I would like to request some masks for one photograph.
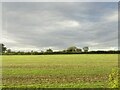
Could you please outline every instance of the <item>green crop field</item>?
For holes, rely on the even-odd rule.
[[[112,69],[118,67],[118,55],[116,54],[75,54],[71,55],[15,55],[2,56],[3,62],[2,60],[3,68],[3,72],[2,70],[3,76],[2,81],[3,85],[3,89],[5,87],[9,87],[9,88],[13,87],[22,88],[20,87],[37,88],[107,88],[108,86],[108,77],[111,72]]]

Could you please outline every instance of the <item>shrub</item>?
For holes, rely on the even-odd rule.
[[[118,88],[119,87],[118,82],[119,72],[118,74],[118,69],[112,69],[112,71],[109,76],[109,88]]]

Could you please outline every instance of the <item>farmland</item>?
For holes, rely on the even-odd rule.
[[[112,69],[118,67],[118,55],[116,54],[74,54],[72,55],[7,55],[2,56],[3,62],[2,60],[3,66],[3,80],[2,78],[3,87],[15,87],[19,88],[23,87],[34,88],[107,88],[108,86],[108,77],[111,72]]]

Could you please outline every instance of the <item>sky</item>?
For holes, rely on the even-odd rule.
[[[6,47],[16,51],[29,51],[33,50],[38,51],[45,50],[49,48],[53,49],[54,50],[62,50],[67,48],[71,46],[75,46],[79,48],[83,48],[84,46],[88,46],[90,50],[117,50],[118,48],[118,3],[116,2],[15,2],[4,2],[2,5],[2,28],[3,26],[2,35],[2,41],[6,46]]]

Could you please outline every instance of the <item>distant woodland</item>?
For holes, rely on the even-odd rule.
[[[36,51],[31,50],[33,51],[26,51],[28,52],[24,51],[14,51],[8,48],[3,44],[0,44],[0,54],[3,55],[45,55],[60,54],[120,54],[120,50],[116,50],[102,51],[97,50],[99,51],[89,51],[89,47],[84,47],[81,49],[82,48],[78,48],[75,46],[68,47],[67,49],[58,51],[55,51],[49,48],[45,50],[47,51],[38,51],[40,52]]]

